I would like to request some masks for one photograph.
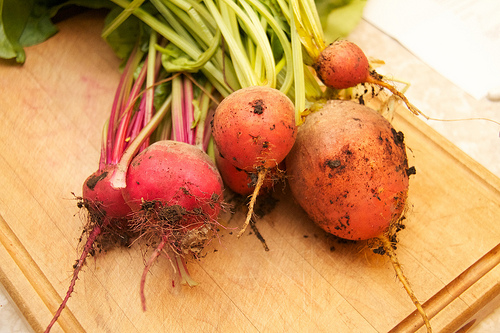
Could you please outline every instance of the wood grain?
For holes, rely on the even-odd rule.
[[[146,283],[147,313],[141,310],[138,289],[144,263],[144,249],[139,246],[113,250],[90,260],[81,275],[67,307],[87,332],[178,332],[182,331],[229,332],[386,332],[414,311],[413,305],[397,280],[387,259],[370,251],[366,243],[343,243],[327,235],[310,222],[302,210],[292,201],[286,190],[276,193],[277,206],[256,223],[270,250],[266,252],[255,235],[247,233],[239,239],[234,236],[244,220],[244,210],[238,210],[230,221],[224,218],[219,236],[207,250],[206,257],[188,264],[191,274],[200,284],[194,288],[181,286],[167,259],[162,257],[153,267]],[[60,32],[50,40],[27,50],[27,63],[20,67],[8,62],[0,62],[0,180],[0,214],[32,261],[23,259],[23,264],[37,268],[60,296],[64,295],[70,281],[73,261],[78,257],[77,241],[82,230],[83,218],[77,207],[72,192],[79,196],[84,179],[97,168],[102,126],[108,114],[119,77],[118,66],[120,62],[100,37],[103,20],[102,13],[90,11],[59,24]],[[500,242],[500,180],[405,110],[400,109],[394,121],[395,127],[405,133],[410,162],[418,172],[412,177],[405,231],[401,231],[398,256],[417,296],[424,303]],[[12,254],[8,238],[2,232],[0,252],[2,282],[16,298],[33,328],[38,331],[49,323],[51,315],[32,276],[25,271]],[[430,320],[436,331],[458,329],[481,308],[476,304],[486,304],[498,296],[499,267],[495,267]],[[57,324],[53,332],[64,330]]]

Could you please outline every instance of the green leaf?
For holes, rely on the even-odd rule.
[[[116,6],[106,0],[25,0],[21,1],[15,0],[0,0],[0,58],[10,59],[15,58],[18,63],[24,63],[26,57],[24,47],[35,45],[40,43],[46,40],[55,34],[58,30],[56,26],[52,23],[51,19],[63,6],[74,5],[90,8],[111,8]]]
[[[202,115],[202,110],[201,112],[199,101],[195,99],[193,99],[192,102],[194,110],[194,118],[193,123],[192,123],[190,128],[193,129],[197,126],[200,120]]]
[[[6,59],[17,58],[18,56],[19,49],[14,46],[9,40],[7,37],[4,26],[2,22],[0,22],[0,57]],[[22,61],[22,58],[18,59]]]
[[[365,5],[367,0],[315,0],[320,18],[324,31],[326,43],[329,43],[341,38],[347,37],[350,32],[358,25],[361,19]]]
[[[137,42],[143,35],[144,24],[134,16],[129,16],[129,17],[104,38],[108,44],[109,44],[117,56],[121,59],[127,59],[132,50],[136,46]],[[105,17],[105,26],[104,30],[112,23],[115,18],[119,16],[122,11],[121,8],[116,7]]]
[[[26,23],[24,30],[19,39],[20,45],[24,47],[36,45],[46,40],[52,36],[57,33],[58,29],[50,20],[51,16],[51,11],[46,7],[36,2],[32,7],[32,9]]]
[[[19,41],[30,15],[33,4],[33,1],[27,1],[19,2],[12,0],[0,0],[0,56],[7,59],[16,58],[16,62],[23,63],[25,60],[25,54],[22,46]]]
[[[194,73],[199,71],[214,55],[219,48],[221,35],[220,31],[218,30],[209,48],[204,51],[197,59],[193,60],[184,52],[172,43],[170,43],[164,48],[156,45],[156,49],[162,53],[161,59],[163,67],[167,72],[189,72]]]
[[[172,88],[171,87],[171,81],[166,81],[156,85],[153,103],[155,110],[159,110],[160,109],[167,98],[171,93]]]

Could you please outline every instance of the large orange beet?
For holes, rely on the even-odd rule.
[[[392,223],[400,218],[406,203],[408,186],[408,166],[403,134],[396,131],[386,119],[368,107],[349,101],[329,101],[319,110],[309,115],[303,125],[299,127],[296,142],[286,160],[288,179],[293,196],[314,222],[326,231],[339,237],[354,240],[368,239],[380,236]]]

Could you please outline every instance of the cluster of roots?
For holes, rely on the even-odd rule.
[[[168,247],[177,255],[185,256],[192,255],[199,257],[207,244],[215,235],[210,231],[216,230],[217,221],[212,219],[199,208],[188,210],[179,205],[166,205],[159,201],[144,201],[140,210],[134,214],[130,223],[130,227],[133,232],[139,235],[148,247],[156,247],[162,238],[166,237],[168,241]]]
[[[89,252],[90,257],[117,247],[130,247],[136,240],[141,239],[146,246],[156,248],[163,239],[167,239],[166,249],[172,250],[173,254],[186,258],[192,255],[196,258],[201,257],[204,249],[208,242],[215,237],[216,233],[211,232],[218,229],[218,222],[211,218],[199,208],[188,210],[179,205],[166,205],[159,201],[143,201],[140,210],[127,218],[107,220],[105,212],[100,207],[99,203],[75,196],[77,205],[85,216],[85,224],[79,239],[79,244],[85,244],[90,234],[97,226],[102,230],[96,238]]]
[[[77,201],[77,207],[83,210],[86,220],[79,241],[80,244],[86,240],[91,232],[98,226],[102,228],[102,230],[98,237],[97,237],[89,254],[93,256],[98,253],[107,251],[113,248],[120,247],[129,247],[137,236],[137,235],[129,226],[129,222],[127,218],[119,219],[115,218],[110,221],[106,221],[106,216],[105,212],[101,210],[99,204],[83,198],[81,197],[76,197]]]

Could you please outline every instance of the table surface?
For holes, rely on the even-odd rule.
[[[382,59],[387,63],[379,70],[385,74],[392,74],[403,80],[411,82],[411,86],[406,95],[409,99],[429,116],[435,118],[449,119],[479,117],[489,118],[498,120],[499,116],[500,103],[487,100],[476,100],[462,91],[423,63],[392,39],[382,33],[363,20],[356,30],[351,34],[350,39],[362,47],[366,54],[375,58]],[[478,120],[474,121],[459,121],[453,122],[427,121],[428,125],[433,128],[493,173],[500,177],[500,166],[497,160],[500,152],[498,132],[499,126],[490,122]],[[17,319],[15,307],[8,299],[0,297],[0,332],[27,332],[21,319]],[[486,329],[498,329],[498,326],[492,326],[491,322],[497,322],[494,316],[490,321],[485,322],[485,326],[477,326],[473,329],[479,332],[491,332]],[[104,84],[104,92],[109,95],[113,88],[112,84]],[[84,151],[86,160],[92,160],[92,151]],[[6,154],[7,144],[2,141],[2,154]],[[31,54],[37,54],[28,50],[28,62]],[[99,139],[85,138],[96,143]],[[76,185],[81,180],[70,182]],[[408,265],[411,272],[416,270]],[[427,297],[431,295],[421,290]],[[65,281],[60,281],[61,285],[65,285]],[[110,64],[114,61],[110,58]]]

